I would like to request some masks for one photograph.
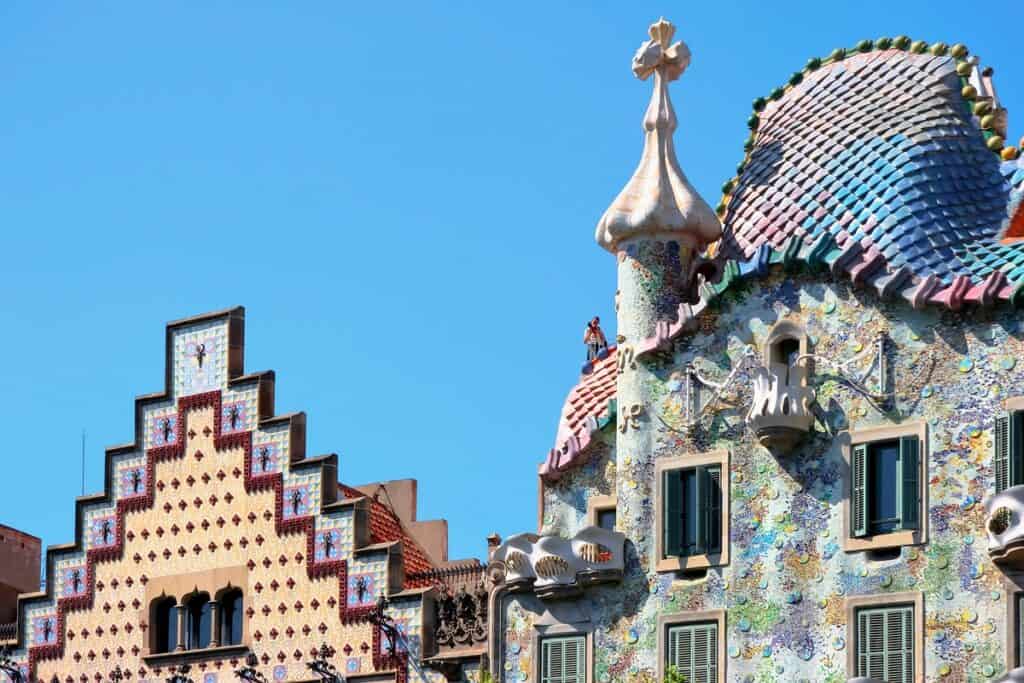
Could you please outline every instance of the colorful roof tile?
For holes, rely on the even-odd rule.
[[[539,472],[544,479],[557,480],[564,471],[580,464],[589,456],[588,447],[596,433],[614,419],[617,378],[617,347],[612,346],[605,358],[589,365],[589,372],[585,372],[578,384],[570,391],[563,408],[554,448],[550,451],[545,462],[540,465]]]
[[[402,543],[403,558],[406,574],[421,574],[435,568],[424,551],[411,535],[404,530],[400,521],[397,516],[390,508],[373,497],[369,497],[371,504],[370,515],[370,532],[372,544],[398,541]],[[339,487],[345,498],[360,498],[366,496],[363,492],[343,484],[339,483]],[[404,588],[411,588],[418,587],[407,580]]]
[[[966,60],[966,48],[927,47],[905,42],[898,48],[867,50],[848,56],[840,50],[822,64],[815,60],[766,100],[757,100],[750,126],[755,131],[738,178],[726,184],[723,207],[725,230],[717,252],[720,258],[749,265],[763,248],[805,259],[816,246],[820,261],[864,283],[897,278],[887,288],[917,303],[937,303],[956,308],[965,301],[981,303],[1018,296],[1024,281],[1024,244],[1003,241],[1024,187],[1024,171],[1015,148],[1006,147],[995,129],[992,99],[980,99],[968,80],[975,63]]]

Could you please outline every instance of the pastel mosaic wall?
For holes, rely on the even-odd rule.
[[[1007,593],[1002,571],[987,559],[983,500],[995,491],[991,457],[993,420],[1005,397],[1024,395],[1024,312],[1005,307],[963,315],[934,308],[919,311],[899,302],[881,302],[870,292],[821,277],[776,274],[764,279],[738,283],[717,301],[694,334],[680,338],[670,356],[646,359],[620,378],[620,414],[623,384],[644,403],[644,416],[627,432],[608,427],[592,460],[544,490],[544,530],[568,535],[582,522],[586,498],[606,493],[615,477],[619,529],[627,534],[627,572],[622,585],[587,590],[577,604],[593,623],[595,681],[654,681],[658,616],[680,612],[727,609],[728,680],[749,683],[845,681],[848,641],[844,601],[849,596],[918,591],[924,595],[926,676],[928,681],[988,681],[1005,671]],[[682,372],[692,361],[706,377],[720,382],[740,363],[749,344],[759,352],[771,327],[782,318],[804,325],[814,353],[840,362],[862,355],[880,331],[889,334],[897,397],[885,415],[820,362],[813,380],[820,409],[814,432],[792,451],[777,458],[758,445],[743,423],[750,399],[750,373],[742,371],[693,433],[686,431]],[[928,544],[903,548],[893,559],[873,561],[863,552],[845,553],[842,503],[850,488],[840,444],[842,433],[899,421],[927,422]],[[731,450],[731,563],[695,580],[654,571],[655,459],[724,449]],[[508,597],[504,603],[505,638],[500,647],[505,682],[533,680],[531,640],[538,614],[533,597]],[[871,358],[846,369],[859,377],[867,374]]]

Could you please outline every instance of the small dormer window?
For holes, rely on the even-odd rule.
[[[793,378],[791,378],[790,373],[791,368],[797,363],[800,356],[800,341],[794,337],[788,336],[783,336],[772,344],[769,349],[769,361],[771,365],[786,365],[784,380],[785,384],[790,385]]]

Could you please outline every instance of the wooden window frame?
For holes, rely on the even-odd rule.
[[[584,639],[584,683],[594,683],[593,672],[594,655],[593,650],[593,638],[591,632],[577,627],[571,624],[554,624],[539,628],[535,627],[531,640],[531,646],[535,654],[534,658],[532,680],[538,682],[542,681],[543,663],[542,641],[553,639],[578,637]]]
[[[676,626],[681,626],[699,623],[714,623],[717,627],[718,670],[717,680],[711,683],[726,683],[728,663],[727,640],[728,636],[726,610],[719,609],[713,610],[686,612],[659,615],[657,622],[657,681],[664,680],[667,664],[668,649],[667,634],[669,629]]]
[[[928,427],[925,421],[912,421],[899,424],[855,430],[847,433],[841,446],[846,465],[843,492],[843,535],[845,552],[868,551],[928,543],[928,464],[930,449],[928,439]],[[902,530],[880,534],[869,534],[862,537],[854,537],[852,529],[852,498],[854,486],[852,467],[854,445],[894,440],[915,435],[918,440],[918,480],[919,492],[918,529]]]
[[[599,513],[614,509],[617,517],[617,497],[613,495],[611,496],[603,495],[601,496],[593,496],[588,499],[587,506],[587,515],[588,525],[593,526],[598,526]],[[616,516],[616,526],[618,526],[618,521]]]
[[[655,484],[656,488],[655,505],[655,551],[654,558],[656,572],[676,572],[728,565],[730,548],[730,452],[725,449],[704,454],[696,455],[687,455],[658,459],[655,463]],[[720,487],[722,491],[720,532],[721,536],[720,552],[682,557],[664,557],[664,508],[665,502],[664,473],[668,471],[716,465],[720,467],[721,475]]]
[[[1020,650],[1024,645],[1024,641],[1021,637],[1024,623],[1024,612],[1020,611],[1019,601],[1024,598],[1024,572],[1011,570],[1003,574],[1003,594],[1006,607],[1005,612],[1005,629],[1004,656],[1006,671],[1019,667],[1024,666],[1024,659],[1019,658]]]
[[[913,639],[914,683],[925,683],[925,657],[924,653],[925,639],[924,593],[920,592],[901,592],[866,596],[858,596],[848,597],[845,602],[846,625],[847,677],[854,679],[857,675],[857,658],[858,652],[857,629],[857,614],[861,610],[909,605],[913,607],[913,616],[914,634]]]
[[[1014,480],[1015,471],[1021,484],[1024,484],[1024,453],[1017,455],[1017,468],[1014,468],[1013,463],[1015,457],[1012,451],[1015,444],[1018,449],[1024,450],[1024,397],[1014,397],[1004,401],[1000,414],[996,416],[993,428],[993,451],[992,456],[993,478],[993,489],[996,494],[1015,485]],[[1009,417],[1011,421],[1016,421],[1015,425],[1008,424],[1005,428],[1015,430],[1006,436],[1016,435],[1016,440],[1008,444],[1009,451],[1007,455],[1007,485],[1001,489],[999,485],[998,436],[1000,427],[999,422],[1003,417]]]

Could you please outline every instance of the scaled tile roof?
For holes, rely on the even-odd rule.
[[[916,303],[939,303],[956,309],[965,301],[979,303],[1019,297],[1024,283],[1024,244],[1001,240],[1012,231],[1010,221],[1024,191],[1024,168],[1015,148],[1006,148],[994,125],[991,100],[971,102],[976,93],[968,78],[974,66],[963,47],[928,49],[904,43],[902,49],[872,49],[847,56],[844,51],[793,76],[790,87],[776,90],[770,99],[755,102],[749,153],[737,178],[724,186],[724,234],[717,251],[720,258],[750,264],[763,247],[805,257],[817,246],[819,260],[863,282],[889,279],[888,288]]]
[[[604,359],[588,364],[579,382],[570,392],[563,407],[554,448],[550,450],[546,461],[539,466],[540,475],[548,481],[558,479],[564,471],[582,463],[589,454],[587,449],[596,433],[614,419],[617,378],[617,347],[612,346]]]

